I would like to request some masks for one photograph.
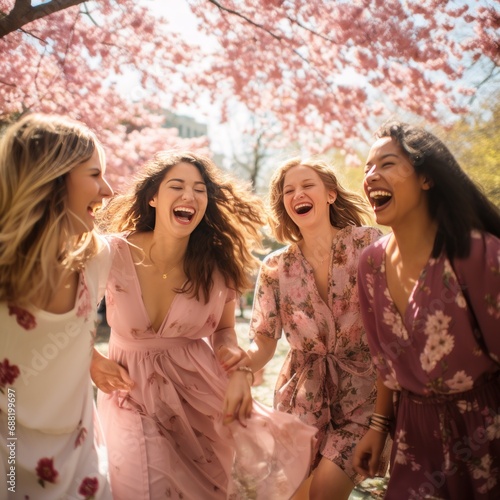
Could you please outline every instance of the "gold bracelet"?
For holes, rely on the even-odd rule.
[[[239,366],[235,369],[238,371],[243,371],[251,374],[252,378],[252,384],[251,382],[252,386],[254,382],[254,374],[252,369],[248,366]]]

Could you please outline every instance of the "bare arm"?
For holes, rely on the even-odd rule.
[[[276,350],[278,340],[261,335],[256,335],[247,353],[250,359],[250,366],[254,372],[256,372],[265,366],[273,357]]]
[[[222,365],[229,373],[229,380],[223,405],[224,419],[224,424],[228,424],[237,418],[242,425],[246,425],[246,419],[250,417],[252,406],[251,386],[253,378],[251,373],[235,369],[237,365],[248,365],[246,353],[239,347],[235,329],[235,301],[233,300],[226,303],[218,325],[212,336],[212,346],[217,358]]]
[[[380,457],[384,448],[388,433],[370,428],[359,442],[354,450],[353,459],[353,466],[356,471],[363,476],[373,478],[379,468],[380,461]],[[377,380],[377,398],[374,413],[387,417],[392,421],[394,418],[393,395],[393,391],[386,387],[379,376]]]

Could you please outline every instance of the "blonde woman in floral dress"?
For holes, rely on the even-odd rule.
[[[89,370],[96,329],[97,303],[102,296],[110,263],[108,247],[94,233],[94,212],[112,192],[104,177],[103,151],[94,134],[83,124],[58,116],[30,114],[8,127],[0,141],[0,498],[41,499],[111,499],[107,475],[106,453],[96,418]]]
[[[289,245],[267,256],[261,267],[256,287],[251,324],[251,336],[254,340],[249,351],[252,370],[257,371],[272,358],[283,331],[291,348],[278,377],[274,401],[276,409],[296,415],[304,422],[315,426],[318,430],[318,445],[313,462],[312,473],[297,494],[297,498],[347,499],[360,477],[352,469],[351,456],[354,446],[366,431],[375,400],[375,375],[360,314],[356,282],[358,258],[363,249],[380,237],[380,232],[374,228],[361,226],[367,214],[367,208],[361,197],[344,189],[337,181],[334,171],[326,164],[317,160],[303,161],[295,157],[283,164],[274,174],[270,187],[271,228],[276,239]]]
[[[469,179],[445,145],[434,135],[418,127],[397,122],[387,124],[379,130],[366,162],[364,188],[371,202],[378,223],[392,227],[392,232],[372,245],[361,257],[359,269],[360,300],[370,346],[379,374],[379,385],[376,412],[394,428],[394,442],[391,455],[391,472],[385,499],[413,499],[500,499],[500,212]],[[363,475],[373,475],[387,435],[382,426],[369,430],[356,449],[354,459],[355,468]]]

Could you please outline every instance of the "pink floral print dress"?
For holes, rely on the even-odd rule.
[[[357,282],[358,259],[362,251],[382,234],[376,228],[347,226],[338,232],[331,247],[328,293],[328,303],[323,301],[318,291],[312,268],[295,243],[267,256],[259,272],[254,299],[250,335],[279,339],[283,332],[291,346],[276,383],[274,403],[276,409],[296,415],[304,422],[318,428],[318,448],[313,465],[317,465],[322,455],[335,463],[356,483],[362,479],[353,471],[351,460],[353,449],[368,427],[368,418],[372,415],[376,394],[375,382],[376,378],[359,309]]]
[[[471,241],[471,255],[466,259],[456,259],[452,265],[444,254],[437,258],[430,258],[411,293],[404,317],[398,312],[388,290],[385,271],[385,251],[390,235],[379,240],[362,255],[359,270],[360,300],[374,361],[387,387],[395,391],[397,396],[397,416],[391,460],[391,475],[385,499],[500,499],[500,381],[499,377],[500,343],[500,239],[474,231]],[[480,329],[485,345],[483,350],[473,334],[476,327]]]
[[[73,310],[63,314],[55,314],[36,309],[25,309],[6,303],[0,303],[0,498],[29,500],[58,499],[112,499],[107,478],[107,459],[99,424],[96,419],[92,385],[89,371],[96,328],[96,312],[98,299],[103,296],[106,274],[110,261],[109,248],[104,247],[102,252],[91,261],[80,275],[76,301]]]

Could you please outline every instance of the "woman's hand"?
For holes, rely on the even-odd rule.
[[[107,358],[101,354],[94,348],[94,352],[90,370],[91,377],[96,386],[104,393],[110,393],[116,390],[130,391],[134,385],[133,381],[129,376],[128,371],[116,362]]]
[[[251,392],[252,374],[246,371],[234,370],[229,376],[229,381],[223,405],[224,418],[223,422],[225,426],[237,419],[242,426],[246,427],[246,420],[251,417],[252,405],[252,396]]]
[[[365,478],[368,477],[373,478],[379,469],[380,459],[388,434],[377,431],[373,429],[369,429],[364,436],[359,442],[356,447],[353,454],[353,466],[354,470]]]
[[[239,366],[249,366],[250,358],[244,350],[238,346],[227,347],[223,345],[218,349],[216,357],[226,372],[230,373]]]

